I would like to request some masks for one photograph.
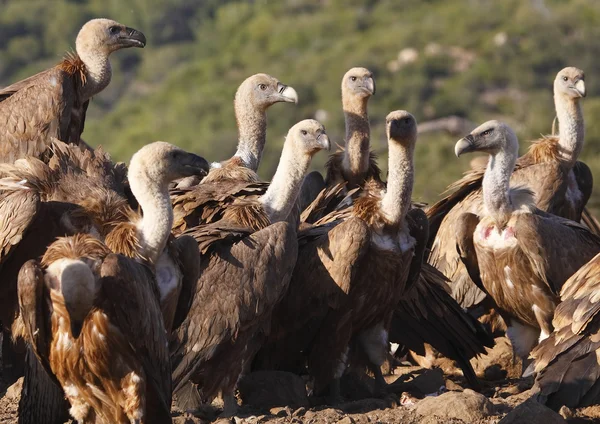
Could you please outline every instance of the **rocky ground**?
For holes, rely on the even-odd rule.
[[[177,424],[194,424],[212,422],[221,424],[288,423],[306,424],[329,423],[351,424],[378,423],[432,424],[436,423],[503,424],[532,423],[555,424],[562,423],[579,424],[600,422],[600,407],[583,408],[578,410],[561,409],[560,414],[529,400],[532,379],[518,379],[520,364],[513,362],[509,343],[506,338],[498,338],[496,347],[486,356],[473,361],[477,373],[484,378],[481,393],[468,389],[462,377],[454,374],[447,363],[439,363],[441,368],[429,369],[404,364],[394,369],[386,378],[390,386],[390,393],[385,399],[369,397],[371,381],[350,376],[344,378],[343,395],[348,401],[335,407],[313,405],[314,401],[307,396],[304,381],[293,374],[278,372],[253,373],[242,380],[239,386],[239,399],[241,407],[237,417],[220,419],[218,405],[211,406],[190,415],[173,409],[173,422]],[[0,379],[0,423],[17,423],[17,408],[21,393],[21,380],[9,388]]]

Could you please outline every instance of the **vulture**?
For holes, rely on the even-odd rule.
[[[275,355],[271,359],[259,358],[263,363],[268,360],[287,360],[296,353],[292,349],[308,349],[308,367],[314,386],[314,395],[325,395],[331,403],[340,401],[339,379],[347,368],[353,345],[365,356],[370,368],[376,376],[377,390],[382,391],[387,386],[379,368],[387,356],[387,328],[398,300],[419,276],[422,257],[415,254],[426,241],[426,229],[416,224],[426,217],[420,209],[409,210],[414,177],[413,159],[417,130],[416,119],[406,111],[395,111],[388,115],[386,122],[389,150],[389,175],[387,187],[371,177],[365,184],[365,189],[350,207],[335,211],[303,230],[299,236],[300,249],[289,291],[274,312],[272,323],[273,328],[266,355],[275,351]]]
[[[521,186],[510,187],[511,177],[518,155],[518,140],[512,129],[505,124],[497,121],[487,121],[456,143],[455,152],[457,156],[470,152],[484,152],[489,154],[489,159],[482,183],[483,207],[479,214],[465,212],[459,218],[454,229],[457,240],[456,249],[470,276],[494,301],[507,325],[507,335],[511,341],[515,353],[525,361],[532,349],[539,341],[548,337],[553,331],[552,319],[561,288],[567,279],[584,264],[600,251],[600,239],[579,223],[536,209],[532,191]]]
[[[260,181],[256,173],[261,159],[266,140],[267,118],[266,112],[269,107],[278,102],[297,103],[299,98],[293,87],[285,85],[272,76],[260,72],[248,78],[239,86],[234,99],[234,110],[239,134],[237,150],[232,158],[223,162],[211,164],[211,169],[208,176],[204,178],[202,182],[214,182],[229,179],[251,182]],[[191,177],[178,182],[177,188],[188,188],[194,186],[200,181]]]
[[[296,226],[286,222],[295,203],[305,174],[315,153],[323,149],[330,149],[329,140],[322,125],[315,120],[304,120],[293,126],[287,134],[278,168],[269,186],[263,194],[234,199],[224,210],[219,219],[210,223],[200,222],[182,232],[194,236],[201,252],[201,275],[189,296],[193,299],[183,321],[173,332],[171,346],[171,357],[173,369],[173,385],[179,406],[186,410],[196,407],[221,393],[224,403],[224,415],[232,415],[237,409],[234,391],[243,369],[249,364],[260,345],[260,340],[268,333],[273,309],[286,291],[297,257],[297,243]],[[220,184],[203,183],[194,188],[200,210],[210,203],[213,195]],[[202,200],[202,188],[208,199]],[[182,299],[189,295],[183,290]]]
[[[38,157],[46,151],[52,136],[64,142],[78,145],[83,131],[86,112],[91,97],[101,92],[110,82],[112,73],[109,58],[111,53],[124,48],[145,46],[146,38],[141,32],[108,19],[93,19],[82,27],[76,39],[76,54],[69,54],[56,66],[0,90],[0,162],[9,163],[29,155]]]
[[[175,315],[182,280],[196,281],[199,274],[197,247],[192,237],[182,237],[168,245],[173,217],[168,191],[168,183],[177,178],[206,174],[209,165],[204,159],[163,142],[155,142],[144,147],[133,156],[128,173],[131,190],[145,215],[135,212],[123,201],[111,198],[107,183],[111,174],[102,174],[105,178],[77,178],[69,180],[69,171],[55,186],[51,178],[36,181],[34,177],[20,180],[26,167],[44,169],[45,164],[34,158],[17,161],[9,178],[4,178],[2,182],[14,190],[31,191],[38,184],[51,184],[55,192],[50,194],[53,198],[70,197],[73,201],[78,196],[64,191],[67,187],[75,191],[74,181],[78,182],[86,195],[95,194],[102,204],[79,206],[79,220],[89,226],[74,228],[75,236],[60,238],[49,247],[40,264],[33,260],[26,262],[18,279],[20,316],[12,330],[28,340],[40,362],[57,378],[72,406],[71,415],[80,422],[95,422],[96,417],[103,422],[154,422],[144,418],[146,398],[160,411],[147,414],[161,422],[169,416],[171,393],[167,333]],[[130,333],[133,329],[141,331],[143,340],[133,346],[128,343],[141,335]],[[31,393],[22,408],[36,408]],[[26,368],[25,382],[29,384],[35,369],[29,375]],[[60,218],[72,226],[70,214]],[[29,187],[14,187],[16,180]],[[43,389],[39,389],[38,396],[43,397]],[[80,361],[80,350],[86,359]],[[151,346],[156,346],[157,350],[149,352]],[[47,305],[41,310],[35,305]],[[105,209],[95,211],[94,206]]]
[[[600,277],[600,254],[596,256],[577,271],[564,285],[561,291],[561,302],[556,308],[553,320],[554,331],[532,351],[531,356],[534,360],[528,370],[528,374],[537,373],[533,390],[535,399],[558,411],[563,405],[572,408],[594,405],[600,403],[600,322],[598,296]]]
[[[580,220],[582,212],[591,194],[592,188],[592,176],[588,167],[583,163],[578,161],[584,143],[584,123],[580,100],[586,93],[583,71],[572,67],[567,67],[559,72],[554,81],[554,99],[560,134],[556,136],[545,136],[533,143],[526,154],[518,158],[511,180],[512,185],[525,185],[534,192],[534,205],[543,211],[576,221]],[[428,209],[427,213],[430,223],[430,237],[428,245],[431,249],[428,262],[437,268],[452,281],[452,296],[465,308],[475,307],[484,301],[486,294],[477,288],[469,276],[460,259],[456,250],[458,221],[464,213],[482,214],[484,209],[482,193],[482,184],[485,167],[469,170],[462,179],[452,184],[448,190],[455,190]]]
[[[317,196],[325,188],[346,181],[348,189],[353,189],[363,184],[369,176],[379,176],[374,154],[370,152],[370,126],[367,107],[370,97],[375,94],[375,81],[371,71],[362,67],[355,67],[346,72],[342,79],[341,87],[343,112],[345,117],[345,148],[341,148],[329,158],[325,180],[318,171],[314,171],[307,175],[301,191],[301,210],[305,209]]]

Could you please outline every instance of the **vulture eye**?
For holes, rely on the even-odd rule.
[[[410,117],[409,119],[408,117],[404,119],[404,121],[406,124],[410,123]]]
[[[259,88],[264,91],[265,90],[267,89],[267,85],[265,84],[261,84],[260,83]]]
[[[356,81],[357,79],[357,77],[356,76],[352,76],[350,77],[351,81]]]
[[[562,77],[563,81],[568,81],[568,77],[564,76]]]
[[[112,26],[109,28],[109,32],[114,35],[115,34],[117,34],[120,30],[121,29],[117,26]]]
[[[305,130],[301,130],[301,134],[303,135],[307,135],[307,131]]]
[[[480,135],[484,136],[487,136],[492,133],[492,131],[494,130],[491,129],[487,130],[481,133],[483,134]]]

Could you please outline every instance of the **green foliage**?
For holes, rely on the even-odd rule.
[[[282,1],[152,0],[0,0],[0,85],[5,85],[54,64],[66,50],[72,49],[78,29],[91,17],[109,17],[144,31],[149,41],[146,49],[117,52],[113,57],[113,82],[91,103],[84,138],[93,145],[103,144],[118,160],[127,160],[136,149],[150,141],[162,139],[202,154],[211,160],[224,160],[234,151],[237,137],[232,100],[238,85],[250,74],[264,71],[295,87],[301,100],[299,106],[275,105],[269,112],[268,143],[260,173],[265,179],[273,175],[286,130],[298,120],[314,116],[317,109],[327,112],[326,128],[334,141],[342,144],[344,127],[340,101],[340,79],[351,66],[367,66],[376,74],[377,93],[370,101],[373,148],[380,153],[381,166],[385,169],[386,147],[382,124],[388,111],[407,108],[421,122],[450,115],[459,115],[477,123],[494,118],[505,120],[517,130],[524,150],[527,141],[550,131],[553,118],[552,80],[563,66],[577,66],[587,71],[588,97],[583,101],[586,120],[586,144],[584,158],[595,172],[600,170],[600,124],[593,119],[600,114],[600,85],[596,81],[600,72],[600,6],[596,0],[427,0],[351,0],[286,0]],[[455,138],[444,134],[427,134],[420,138],[417,153],[415,199],[431,202],[468,167],[468,161],[452,157]],[[326,162],[325,154],[315,157],[314,168],[319,169]],[[414,61],[404,59],[411,48]]]

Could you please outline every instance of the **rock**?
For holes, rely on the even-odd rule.
[[[560,415],[547,407],[531,399],[529,399],[518,406],[505,416],[498,424],[528,424],[532,423],[557,424],[565,424],[566,422]]]
[[[21,377],[13,384],[6,390],[5,396],[9,399],[20,399],[23,383],[23,377]]]
[[[398,381],[389,385],[388,390],[395,393],[409,392],[416,395],[424,396],[428,394],[437,392],[442,387],[445,385],[443,373],[441,369],[427,369],[411,380],[402,382]]]
[[[240,397],[243,405],[251,405],[258,408],[269,409],[275,407],[283,407],[287,406],[293,409],[296,408],[309,405],[305,384],[301,377],[291,373],[280,371],[257,371],[243,377],[239,383],[238,388]]]
[[[337,424],[355,424],[355,420],[352,418],[348,416],[346,416],[337,422]]]
[[[289,408],[285,407],[275,407],[270,409],[270,413],[275,416],[280,417],[285,417],[290,415],[290,411]]]
[[[427,397],[418,403],[415,408],[416,413],[423,416],[428,417],[433,415],[446,421],[453,419],[457,419],[469,423],[477,422],[489,416],[494,414],[494,405],[484,396],[470,389],[466,389],[462,392],[448,392],[438,396]]]
[[[507,375],[507,371],[503,369],[497,364],[493,364],[485,369],[483,373],[483,379],[490,381],[496,381],[505,379]]]

